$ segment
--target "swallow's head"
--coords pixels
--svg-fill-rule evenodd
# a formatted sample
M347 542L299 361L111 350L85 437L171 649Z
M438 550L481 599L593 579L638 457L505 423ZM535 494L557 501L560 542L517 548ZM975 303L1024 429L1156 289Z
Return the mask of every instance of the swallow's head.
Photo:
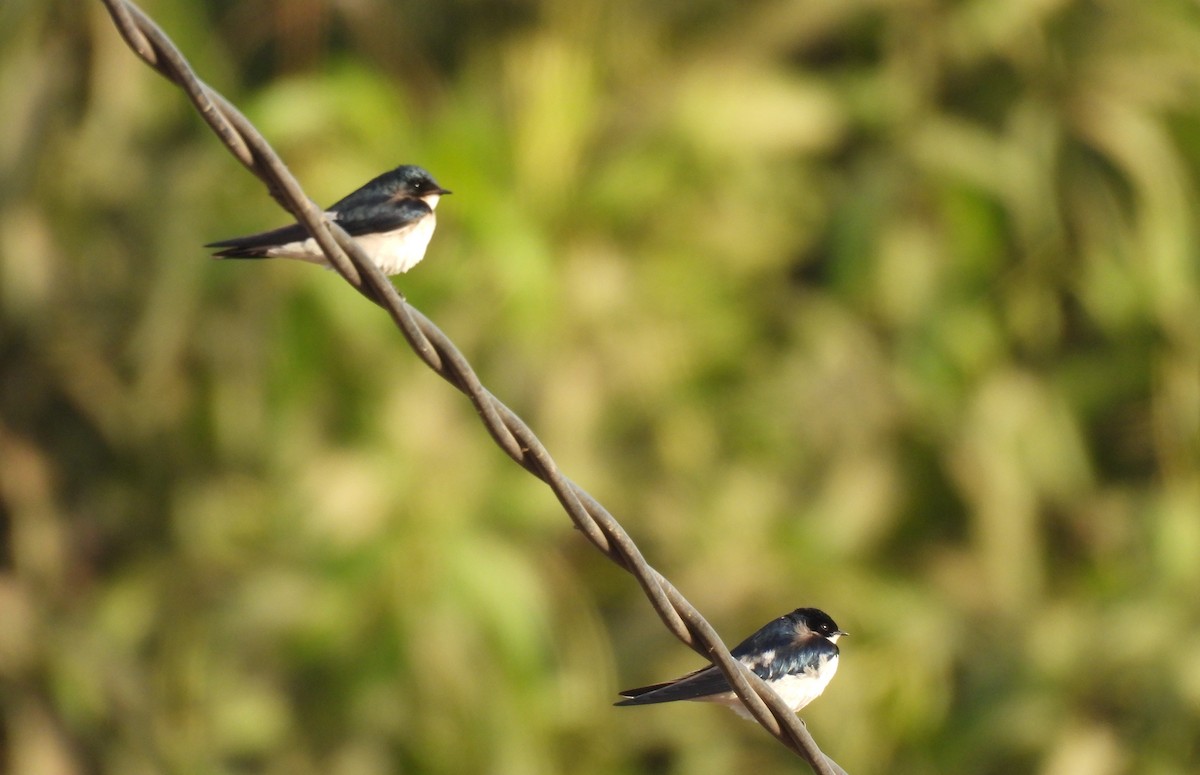
M824 612L815 608L800 608L789 614L787 618L791 619L795 628L797 641L812 635L823 637L835 644L839 638L848 633L840 630L832 618Z
M415 165L403 165L392 171L388 176L387 182L393 190L392 198L397 201L408 198L420 199L426 203L431 209L435 208L441 196L453 193L438 184L427 170Z

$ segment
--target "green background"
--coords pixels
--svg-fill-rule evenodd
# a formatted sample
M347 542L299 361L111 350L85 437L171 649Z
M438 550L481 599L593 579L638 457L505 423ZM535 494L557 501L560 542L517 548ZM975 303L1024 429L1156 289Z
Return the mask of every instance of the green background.
M567 474L600 499L731 644L799 604L823 607L849 632L837 680L803 715L822 748L852 773L1106 775L1192 773L1200 760L1200 295L1195 199L1200 167L1200 9L1186 0L680 0L227 1L154 0L146 6L209 82L252 118L317 202L330 203L396 163L422 163L450 190L427 260L396 284L460 346L491 390L533 426ZM417 361L386 317L331 273L293 262L210 262L201 243L282 224L287 218L217 141L178 91L133 56L97 1L7 0L0 6L0 765L13 773L513 774L803 772L807 767L755 726L704 704L612 709L617 690L670 677L703 663L666 633L631 579L585 544L547 490L496 450L466 400Z

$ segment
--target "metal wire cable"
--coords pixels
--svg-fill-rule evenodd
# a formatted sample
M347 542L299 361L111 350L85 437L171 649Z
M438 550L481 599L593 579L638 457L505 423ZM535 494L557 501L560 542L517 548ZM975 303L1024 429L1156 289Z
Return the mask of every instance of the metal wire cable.
M415 353L435 372L468 397L496 444L517 463L549 486L576 527L597 548L636 579L657 614L674 637L717 665L758 723L790 749L807 761L818 775L847 775L838 765L822 753L800 719L765 682L732 657L714 629L688 600L664 577L647 563L637 546L615 518L596 499L564 475L529 426L485 388L464 356L442 331L405 299L344 230L324 218L322 209L309 199L266 140L230 102L202 82L167 35L130 0L102 0L126 43L145 62L185 91L197 110L234 156L266 184L273 198L307 228L338 273L359 292L387 311Z

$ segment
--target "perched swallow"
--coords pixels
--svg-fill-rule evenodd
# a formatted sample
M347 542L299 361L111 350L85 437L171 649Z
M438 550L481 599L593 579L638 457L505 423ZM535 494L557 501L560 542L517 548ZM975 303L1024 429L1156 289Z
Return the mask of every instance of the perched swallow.
M392 275L405 272L421 261L436 226L435 209L441 196L452 193L438 185L425 169L412 165L404 165L377 177L328 208L325 215L353 237L383 273ZM206 247L225 248L213 254L219 258L290 258L328 266L324 254L302 225L295 224L257 234L210 243Z
M826 613L814 608L800 608L768 623L733 649L731 654L771 686L794 712L798 712L822 693L836 672L839 658L838 639L846 635ZM714 702L728 706L745 718L753 718L731 688L726 678L714 664L674 680L620 692L626 699L614 704L620 707L686 700Z

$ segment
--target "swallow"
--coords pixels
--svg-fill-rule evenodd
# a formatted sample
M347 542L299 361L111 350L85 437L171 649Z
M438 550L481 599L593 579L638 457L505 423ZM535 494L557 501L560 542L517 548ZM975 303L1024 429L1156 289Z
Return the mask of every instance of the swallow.
M826 613L814 608L799 608L768 623L733 649L730 654L769 684L793 711L797 712L821 695L836 672L839 658L838 639L846 635ZM710 665L674 680L619 692L625 699L614 704L618 706L643 705L684 700L714 702L727 706L745 718L753 718L732 689L726 678L715 665Z
M435 210L440 197L452 193L439 185L425 169L412 165L402 165L373 179L326 210L325 215L353 237L382 272L389 275L404 273L421 261L436 226ZM256 234L210 243L204 247L223 248L213 255L217 258L289 258L329 266L328 262L316 242L301 224L295 224Z

